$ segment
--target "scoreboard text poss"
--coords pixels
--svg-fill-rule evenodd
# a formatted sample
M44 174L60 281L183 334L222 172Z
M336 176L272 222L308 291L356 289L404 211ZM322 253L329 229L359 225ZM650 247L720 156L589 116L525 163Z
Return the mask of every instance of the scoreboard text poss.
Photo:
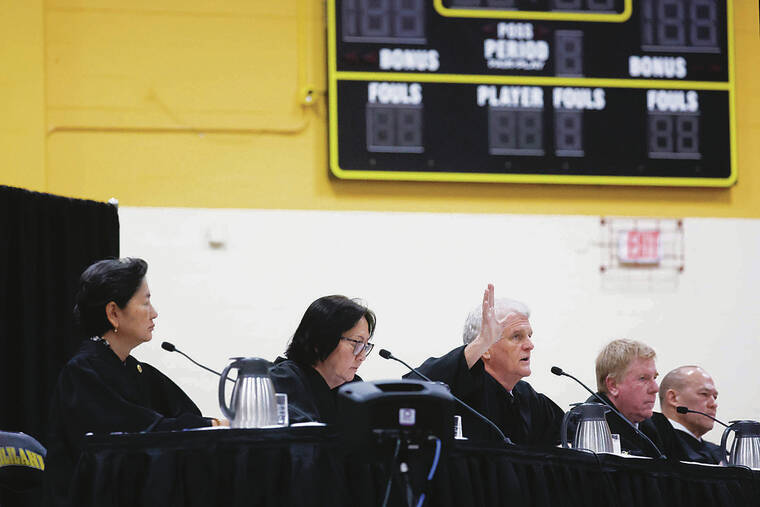
M328 4L330 169L339 178L372 179L705 186L728 186L735 182L732 0L330 0Z

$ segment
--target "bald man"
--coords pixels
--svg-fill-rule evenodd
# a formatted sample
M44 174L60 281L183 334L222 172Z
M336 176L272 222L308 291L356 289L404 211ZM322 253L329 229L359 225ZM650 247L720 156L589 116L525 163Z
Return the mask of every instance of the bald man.
M681 366L668 373L660 382L659 395L662 414L655 414L653 418L658 425L669 422L674 429L675 438L668 453L670 458L686 461L717 464L722 460L719 446L704 440L702 436L713 428L714 421L702 415L693 413L679 414L675 407L682 406L708 414L715 417L718 405L717 401L718 393L712 378L705 370L698 366Z

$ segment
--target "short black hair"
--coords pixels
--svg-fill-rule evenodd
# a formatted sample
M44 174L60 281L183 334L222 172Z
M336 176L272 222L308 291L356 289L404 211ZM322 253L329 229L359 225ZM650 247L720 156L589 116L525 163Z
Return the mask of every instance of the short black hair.
M341 295L332 295L322 297L314 301L307 309L296 331L289 344L285 354L287 358L303 364L313 365L326 359L337 346L342 334L354 327L363 316L367 320L370 338L374 332L376 324L375 314L365 306L356 301Z
M148 265L144 260L137 258L124 258L122 259L108 259L99 261L86 268L80 278L78 291L75 300L74 315L86 336L101 336L112 327L106 315L105 309L107 304L113 300L120 308L124 308L140 286L147 272Z

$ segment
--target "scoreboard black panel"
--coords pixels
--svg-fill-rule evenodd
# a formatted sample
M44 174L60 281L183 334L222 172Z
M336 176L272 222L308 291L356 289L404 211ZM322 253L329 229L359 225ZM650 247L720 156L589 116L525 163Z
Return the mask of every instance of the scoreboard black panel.
M736 149L734 141L733 0L332 0L328 4L330 170L341 179L370 179L695 186L729 186L736 182Z

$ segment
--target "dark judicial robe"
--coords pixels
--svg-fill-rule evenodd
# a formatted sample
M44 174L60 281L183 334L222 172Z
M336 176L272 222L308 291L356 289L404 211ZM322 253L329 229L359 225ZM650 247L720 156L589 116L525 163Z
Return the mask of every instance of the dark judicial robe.
M560 443L560 428L564 413L549 397L536 392L526 381L519 381L514 387L511 394L496 380L485 371L481 358L469 369L464 354L464 345L439 358L429 358L417 369L432 380L447 383L453 394L494 422L514 444L552 446ZM461 415L463 435L472 440L496 440L500 438L491 427L462 407L457 407L457 414ZM420 379L415 373L408 373L404 378Z
M671 423L664 414L658 413L653 413L652 420L661 432L659 433L665 433L661 428L670 428L671 433L666 433L672 436L664 442L665 447L664 451L670 459L681 461L686 461L711 464L718 464L725 459L721 452L720 446L703 439L699 440L692 435L680 429L673 427Z
M611 433L620 435L621 450L627 452L632 455L640 456L659 457L651 446L622 419L616 414L611 411L605 414ZM650 438L660 451L667 455L666 451L669 446L665 444L673 438L666 429L659 426L651 418L640 422L638 427L646 436ZM604 393L596 393L613 406L615 406ZM594 402L598 403L599 401L595 396L591 396L585 401L589 403ZM671 426L670 432L674 431Z
M270 371L271 378L277 393L284 393L288 395L289 418L291 424L295 422L315 421L330 424L337 424L337 393L339 386L332 390L318 371L309 365L302 364L292 360L278 357ZM363 381L357 374L352 382ZM294 405L297 410L293 410Z
M140 362L130 355L123 363L104 341L87 339L82 344L78 352L64 367L59 376L58 383L52 397L45 486L46 505L70 505L67 500L70 480L80 453L85 433L164 431L211 426L211 420L202 416L197 406L176 384L151 365Z

